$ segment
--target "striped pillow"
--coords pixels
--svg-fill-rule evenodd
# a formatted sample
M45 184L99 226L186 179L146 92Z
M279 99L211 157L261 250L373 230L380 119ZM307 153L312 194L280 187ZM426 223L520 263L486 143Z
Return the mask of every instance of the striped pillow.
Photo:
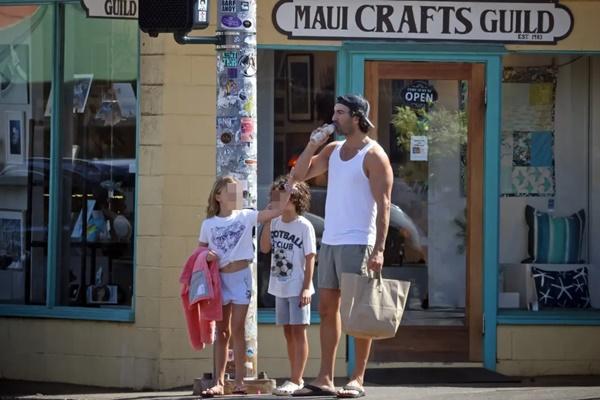
M530 206L526 206L525 211L525 218L529 228L528 243L528 249L530 257L527 262L555 264L576 263L582 262L581 257L582 246L585 223L585 212L583 209L578 212L566 217L556 217L544 212L537 210Z

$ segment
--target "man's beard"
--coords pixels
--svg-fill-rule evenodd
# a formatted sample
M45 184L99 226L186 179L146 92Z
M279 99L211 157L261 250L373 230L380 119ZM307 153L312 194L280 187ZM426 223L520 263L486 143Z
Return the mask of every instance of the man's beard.
M347 137L348 136L348 132L344 129L338 125L336 125L336 131L335 133L341 136Z

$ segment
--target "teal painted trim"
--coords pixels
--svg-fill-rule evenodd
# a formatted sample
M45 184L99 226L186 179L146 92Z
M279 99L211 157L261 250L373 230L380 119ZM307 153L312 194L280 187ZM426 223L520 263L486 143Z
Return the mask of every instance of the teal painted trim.
M260 324L276 324L276 316L274 308L262 308L258 310L257 322ZM317 310L311 310L311 317L310 324L320 324L320 316Z
M366 56L362 54L354 54L351 52L349 52L350 58L350 66L351 70L349 76L349 92L359 94L364 94L364 80L365 75L364 71L365 67Z
M269 50L292 51L301 51L332 52L336 52L342 47L338 46L322 46L302 45L298 46L294 45L286 45L258 44L256 49L263 50Z
M347 377L351 377L353 374L355 367L356 363L355 346L355 338L351 336L347 336Z
M337 52L336 65L337 70L336 79L336 84L335 88L336 96L340 96L344 94L349 92L348 88L349 86L349 80L352 75L351 68L349 62L347 51L343 47ZM343 140L343 136L336 134L335 140Z
M20 306L14 305L0 305L0 316L5 317L44 318L83 320L117 321L118 322L134 322L134 313L129 309L88 308L78 307L55 307L51 309L44 306L36 306L24 305Z
M584 326L600 326L600 310L584 310L570 311L566 310L550 311L538 311L538 312L523 310L499 310L497 320L499 325L553 325Z
M497 321L497 288L499 249L499 209L500 195L499 191L500 179L500 145L501 137L502 65L500 56L489 58L486 67L487 104L485 120L484 155L483 232L485 232L483 240L483 310L484 316L483 359L484 367L492 371L496 371L497 333L496 329Z
M600 50L552 50L548 49L540 50L529 50L525 49L523 50L507 50L507 54L532 55L588 55L592 56L596 55L600 55Z
M352 74L349 62L347 51L343 48L338 51L336 61L337 74L336 75L336 95L342 95L348 92L348 86L349 78Z
M383 53L370 53L360 52L360 53L349 51L348 53L352 61L352 65L353 71L357 71L357 67L359 63L364 65L364 61L413 61L436 62L459 62L482 63L487 63L494 58L500 58L500 54L491 55L477 54L471 54L451 53L445 54L441 53L431 54L423 54L414 52L409 54ZM359 85L362 83L356 82L353 83Z
M409 55L435 54L440 55L470 54L491 55L504 54L507 50L502 44L490 44L448 43L443 44L439 43L431 43L381 42L353 42L344 42L343 47L349 51L353 52L374 53L392 53L398 55L402 53Z
M139 225L139 191L140 187L139 170L141 135L141 101L137 101L136 108L136 141L135 164L135 169L136 173L135 180L134 211L135 226L133 232L134 233L133 256L132 262L133 262L132 291L131 308L132 316L135 320L135 314L137 279L136 280L137 272L138 248L136 239L139 231L138 229ZM136 88L137 98L141 99L141 33L138 29L137 39L138 37L137 50L137 81Z
M61 155L62 143L62 122L63 100L64 54L64 5L56 4L53 8L54 13L53 44L53 63L54 67L51 86L53 90L51 125L50 154L49 168L50 172L49 188L48 249L47 268L46 303L49 308L54 307L56 300L56 272L60 257L61 215L61 204L60 198L62 191Z
M344 47L338 51L337 61L336 94L338 96L343 95L352 91L351 86L352 79L357 80L353 70L352 61L349 56L347 49ZM349 376L355 365L354 338L346 335L347 343L347 375ZM338 135L335 140L343 140L342 136ZM351 341L353 345L349 345Z

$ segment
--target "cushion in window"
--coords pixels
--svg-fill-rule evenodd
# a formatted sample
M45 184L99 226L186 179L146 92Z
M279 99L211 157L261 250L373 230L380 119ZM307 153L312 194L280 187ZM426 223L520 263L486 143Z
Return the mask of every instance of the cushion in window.
M588 272L587 267L583 267L572 270L564 271L548 271L532 266L531 271L535 284L538 302L540 308L590 308L590 300L588 282Z
M569 216L561 217L554 216L536 209L530 206L526 206L525 211L525 218L529 228L528 241L528 249L530 258L526 262L539 263L557 264L574 263L580 263L584 230L585 226L585 212L583 209Z

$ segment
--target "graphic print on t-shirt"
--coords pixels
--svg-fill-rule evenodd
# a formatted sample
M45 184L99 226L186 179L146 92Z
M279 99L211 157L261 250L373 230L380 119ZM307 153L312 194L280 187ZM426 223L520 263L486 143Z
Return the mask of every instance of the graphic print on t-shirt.
M291 261L293 258L293 251L288 251L284 249L274 249L273 254L273 260L271 268L271 275L275 276L281 280L285 280L289 279L292 275L293 271L293 265Z
M236 221L230 225L222 227L213 227L211 230L214 245L218 248L224 253L227 253L237 245L246 227L240 222Z
M276 277L281 281L286 281L292 278L293 270L294 250L301 251L303 247L303 243L302 238L283 230L272 230L271 236L273 247L271 271L271 275ZM294 249L295 246L298 249Z

